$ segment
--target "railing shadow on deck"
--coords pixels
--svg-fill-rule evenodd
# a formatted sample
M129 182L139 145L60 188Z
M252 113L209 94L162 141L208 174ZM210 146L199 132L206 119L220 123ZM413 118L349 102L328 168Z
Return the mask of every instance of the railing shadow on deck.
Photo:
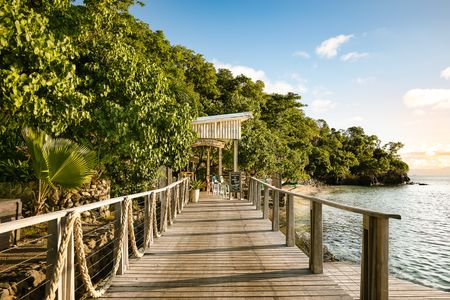
M206 248L195 250L170 251L164 252L158 252L154 253L152 252L143 254L146 256L166 256L182 254L200 254L211 253L228 252L243 251L247 250L251 251L255 250L274 249L278 249L286 247L284 244L279 244L277 245L271 244L269 245L256 245L248 246L234 247L222 248L204 249Z
M299 197L310 201L310 228L311 246L309 258L309 267L312 273L317 274L323 274L323 243L322 206L325 205L342 210L360 214L363 216L362 232L363 236L361 266L360 300L387 300L389 297L389 286L388 282L389 278L388 268L389 232L389 219L401 219L401 216L397 214L388 214L342 204L328 200L292 192L275 187L259 179L251 177L249 181L249 200L257 209L263 211L263 219L269 219L269 200L271 190L273 195L272 230L277 232L280 228L279 216L280 214L280 205L279 201L281 193L287 196L286 211L286 246L295 246L295 218L294 197Z
M177 288L210 285L215 285L225 283L248 282L265 280L270 279L277 279L290 278L300 276L305 276L312 275L308 269L288 269L290 270L272 271L268 271L257 273L248 273L220 276L195 278L187 279L177 279L173 280L139 283L139 287L144 288L148 290ZM132 282L129 286L133 286ZM246 284L247 288L250 285Z

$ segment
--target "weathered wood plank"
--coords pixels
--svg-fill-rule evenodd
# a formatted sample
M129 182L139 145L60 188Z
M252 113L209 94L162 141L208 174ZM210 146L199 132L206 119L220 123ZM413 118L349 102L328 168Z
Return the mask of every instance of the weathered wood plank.
M348 293L354 299L360 299L360 266L358 265L345 262L324 263L324 274L330 277ZM389 299L445 299L450 300L450 293L433 289L428 287L423 286L404 280L390 276L389 281Z
M235 200L223 200L211 195L201 199L198 203L189 203L161 238L157 239L140 260L130 260L129 268L124 275L116 276L111 287L102 299L115 298L189 298L196 299L227 298L241 298L332 299L350 299L346 292L328 277L322 274L311 274L308 257L295 247L286 247L286 240L284 235L278 231L272 231L272 223L263 217L261 210L256 210L252 203ZM261 205L261 197L255 195L256 204Z

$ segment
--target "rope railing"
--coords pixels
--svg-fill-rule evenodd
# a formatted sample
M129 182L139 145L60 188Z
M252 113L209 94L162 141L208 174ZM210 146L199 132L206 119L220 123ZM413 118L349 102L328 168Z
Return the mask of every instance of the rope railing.
M47 247L54 250L55 255L47 264L53 266L53 270L47 278L46 300L61 299L75 299L75 278L74 273L75 265L78 265L79 275L88 294L94 298L101 297L109 287L115 275L122 274L126 270L128 262L128 241L134 258L140 258L144 255L147 248L151 246L155 238L159 238L169 225L173 223L177 214L181 212L184 206L189 200L189 178L184 178L163 188L126 196L106 200L81 206L66 210L0 224L0 233L15 230L45 222L49 222L49 232L54 232L48 235ZM114 261L113 266L107 277L94 284L92 278L97 275L90 276L83 238L83 231L81 213L112 204L116 204L116 225L115 233L116 239L113 252ZM135 229L133 211L133 199L142 198L143 196L145 205L144 210L143 238L139 238L143 246L139 249ZM158 195L161 205L160 226L158 226L157 209Z

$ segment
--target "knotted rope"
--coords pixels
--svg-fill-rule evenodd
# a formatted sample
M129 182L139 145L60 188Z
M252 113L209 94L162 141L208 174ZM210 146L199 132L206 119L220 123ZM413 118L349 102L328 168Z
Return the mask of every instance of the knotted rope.
M73 234L77 260L78 260L80 273L81 277L86 289L93 298L97 298L102 296L110 286L113 278L119 268L123 252L126 235L125 234L127 227L134 256L138 258L143 257L145 248L153 241L153 236L159 238L162 233L158 231L156 211L156 193L151 193L150 214L149 218L145 218L144 224L145 228L144 245L142 252L137 246L134 229L132 200L128 197L122 202L121 229L118 240L118 244L115 250L115 262L113 268L107 278L102 281L101 288L96 289L93 284L88 270L83 240L83 233L80 213L73 211L68 213L66 219L66 223L63 230L61 243L59 247L53 275L50 281L46 300L53 300L55 295L67 255L67 248ZM166 192L166 206L164 218L162 215L161 229L169 215L169 223L172 224L171 209L171 192L169 188ZM175 210L179 209L176 205Z
M78 215L77 221L76 219L74 230L75 246L77 257L79 264L79 268L82 280L87 290L93 298L98 298L104 294L111 284L114 275L117 273L123 253L123 247L125 239L125 231L128 217L129 205L130 200L127 198L122 202L123 208L123 212L121 218L121 229L115 255L115 262L112 270L109 276L104 280L101 288L97 290L92 283L92 281L88 271L87 263L84 248L82 226L81 219Z
M72 234L73 230L73 226L75 222L79 217L79 212L70 212L67 217L65 226L63 231L61 243L58 250L56 264L55 262L54 272L52 277L50 281L49 288L46 300L51 300L55 298L55 294L58 286L58 284L67 254L67 250Z

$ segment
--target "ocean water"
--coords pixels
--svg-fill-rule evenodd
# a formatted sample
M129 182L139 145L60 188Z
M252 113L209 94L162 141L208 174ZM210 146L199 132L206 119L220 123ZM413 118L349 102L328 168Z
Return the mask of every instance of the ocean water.
M378 211L401 214L402 220L390 220L389 255L390 272L401 278L450 292L450 177L412 177L413 182L427 183L429 185L407 185L387 187L367 187L345 186L332 187L317 195L320 197L355 206L362 207ZM361 254L362 217L357 214L342 211L334 208L324 207L324 242L337 257L343 260L359 262ZM305 222L304 218L298 222ZM301 219L301 214L296 216Z

